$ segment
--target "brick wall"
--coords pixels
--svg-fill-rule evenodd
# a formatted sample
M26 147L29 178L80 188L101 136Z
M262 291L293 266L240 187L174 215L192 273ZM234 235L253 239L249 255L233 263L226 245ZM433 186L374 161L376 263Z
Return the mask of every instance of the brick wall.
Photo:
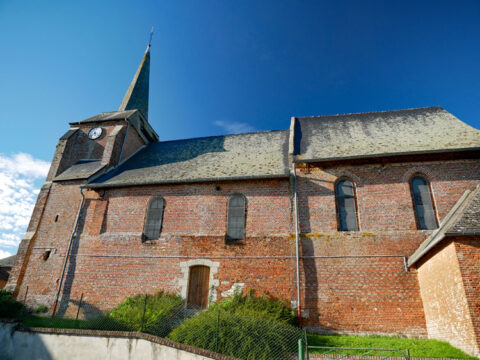
M468 304L465 294L465 288L456 252L455 243L451 241L445 241L442 245L430 252L421 262L418 266L418 275L428 331L428 337L446 341L470 354L479 354Z
M73 245L62 295L62 309L76 304L83 292L86 303L103 310L110 308L132 294L165 290L184 293L188 275L184 270L194 262L211 266L214 299L220 299L229 294L233 284L242 284L245 290L252 288L288 300L296 300L295 265L295 242L291 187L287 179L129 187L87 192L78 232L79 236ZM306 324L319 330L358 333L399 333L418 336L426 335L426 325L417 275L414 271L406 272L403 259L412 253L430 232L416 230L414 213L408 181L415 172L423 172L430 181L439 218L443 217L467 188L474 188L480 177L479 163L472 160L410 164L396 164L300 169L298 182L300 222L303 259L301 263L302 299ZM32 248L19 297L29 288L29 302L52 303L74 221L81 199L78 182L54 183ZM356 185L360 232L337 232L334 181L341 176L349 176ZM232 193L243 193L247 199L246 239L232 245L225 244L228 199ZM166 201L162 231L159 240L142 242L142 233L149 199L159 193ZM46 261L42 260L40 247L54 247L57 251ZM59 213L59 221L53 221Z
M346 176L353 181L356 191L358 211L359 228L363 231L395 231L416 230L416 223L409 183L410 178L417 173L423 173L430 183L438 219L441 220L450 210L466 189L473 189L480 181L480 162L476 160L461 160L454 161L415 163L403 163L379 165L341 166L322 168L313 167L299 169L298 174L299 207L300 227L302 233L310 233L332 231L337 231L337 224L334 189L334 183L339 177Z
M304 302L303 307L308 313L307 325L323 332L362 333L400 333L412 336L425 336L425 321L416 273L405 269L405 255L412 250L414 244L422 240L422 235L412 231L405 232L377 233L360 232L306 235L302 237L302 253L304 257L301 263Z
M308 324L319 327L321 331L401 333L421 336L425 335L425 319L417 277L414 271L405 272L404 256L409 256L431 232L416 230L416 221L409 184L410 178L417 173L423 173L430 182L435 206L439 220L444 217L466 189L474 188L480 178L480 162L472 160L439 162L382 164L374 165L321 167L300 165L298 171L299 210L300 228L303 235L302 243L304 256L311 257L303 259L303 278L306 285L304 306L309 314ZM337 232L337 219L334 183L341 177L349 177L355 185L358 214L359 232Z
M48 197L45 202L44 210L41 214L41 219L32 239L28 241L28 255L23 262L25 266L20 279L14 270L8 284L21 285L19 291L18 298L23 300L28 285L28 303L34 307L40 304L46 304L51 305L53 302L65 255L76 217L81 201L81 196L79 187L80 182L76 181L68 184L53 183ZM42 254L47 250L51 251L49 258L45 261ZM20 264L16 263L14 269L20 270ZM23 252L22 243L18 253Z
M478 236L475 237L469 236L455 238L455 248L457 255L460 270L463 282L463 285L471 319L473 326L478 350L477 355L480 354L480 240Z

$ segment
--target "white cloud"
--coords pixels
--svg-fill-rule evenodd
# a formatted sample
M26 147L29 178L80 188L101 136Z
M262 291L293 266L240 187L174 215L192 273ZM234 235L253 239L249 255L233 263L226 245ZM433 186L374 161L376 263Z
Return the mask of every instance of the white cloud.
M230 121L223 121L219 120L214 122L214 124L224 129L227 133L231 134L242 133L258 131L255 127L250 125L250 124L242 122Z
M15 251L26 229L34 206L39 189L38 181L46 177L50 164L45 161L33 158L30 154L21 153L10 155L0 154L0 254L8 254L4 256L9 256L10 251ZM4 250L8 247L8 251Z
M0 259L2 259L8 257L12 255L12 253L5 251L0 249Z

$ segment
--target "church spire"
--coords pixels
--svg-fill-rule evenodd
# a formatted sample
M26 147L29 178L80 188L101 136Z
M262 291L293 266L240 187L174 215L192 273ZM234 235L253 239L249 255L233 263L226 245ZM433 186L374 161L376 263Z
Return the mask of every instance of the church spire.
M120 111L137 109L141 111L142 115L148 120L148 110L149 88L150 57L150 43L149 43L139 67L130 85L118 110Z

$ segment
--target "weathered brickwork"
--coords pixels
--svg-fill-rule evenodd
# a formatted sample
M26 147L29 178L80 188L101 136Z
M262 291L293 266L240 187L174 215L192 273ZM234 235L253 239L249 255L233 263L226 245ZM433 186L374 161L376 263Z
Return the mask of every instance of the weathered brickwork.
M68 244L73 228L77 213L80 207L81 198L79 182L71 182L68 185L53 183L38 227L32 240L30 240L30 253L28 259L28 264L25 270L21 283L19 298L23 298L28 287L29 300L33 306L37 304L44 303L51 305L54 299L57 283L60 277L63 263ZM49 258L45 261L42 254L47 250L51 251Z
M470 354L480 354L467 298L465 284L457 255L457 244L452 241L446 241L427 256L418 266L418 275L429 337L446 341ZM478 277L478 273L473 276Z
M105 198L108 202L108 210L105 226L106 233L133 232L142 233L148 202L153 195L161 195L165 200L165 204L162 234L203 236L210 235L224 236L226 232L228 198L233 194L238 193L245 195L247 200L246 211L246 236L269 236L288 235L292 232L293 224L293 217L288 180L265 180L258 181L229 182L204 184L168 185L152 187L135 187L109 191L105 192Z
M324 168L303 168L298 171L299 180L298 184L300 209L299 213L301 233L310 233L332 231L337 231L337 225L334 186L336 180L341 177L349 177L354 184L356 192L359 228L363 231L396 231L413 230L417 229L409 181L412 176L418 173L423 174L430 183L438 220L442 219L458 200L466 189L472 189L478 184L480 177L480 162L476 160L459 160L457 161L441 161L418 163L405 163L378 165L340 166Z
M308 325L327 332L366 333L393 333L398 332L413 336L425 336L425 322L416 273L405 269L405 253L408 252L408 242L414 243L422 240L421 234L410 232L378 234L352 232L341 234L304 236L302 240L302 282L305 286L304 295L305 299L303 307L309 314ZM402 247L402 242L407 246Z
M459 237L455 238L455 247L464 288L467 302L477 344L477 354L480 354L480 270L480 239L471 236L461 238Z
M417 277L414 271L406 271L404 259L410 255L431 232L416 230L416 223L409 183L410 178L417 173L424 174L430 183L439 222L466 190L474 188L480 178L480 162L471 160L457 161L326 167L302 166L297 170L298 180L300 229L303 235L302 245L304 258L302 263L304 267L303 275L306 286L304 308L310 313L309 324L319 326L323 331L378 332L391 333L396 331L412 335L425 335L425 319ZM335 181L346 176L354 182L360 232L337 232L337 213L335 201Z
M106 311L133 294L163 290L185 294L185 266L192 261L218 265L210 282L212 300L231 294L233 284L242 284L244 291L251 289L291 301L296 301L294 212L292 186L287 178L128 187L93 191L83 190L85 201L81 214L76 238L73 243L61 295L60 311L75 311L80 297L93 308ZM304 320L307 326L317 331L355 333L400 333L413 336L426 336L428 324L416 271L405 269L405 260L431 232L417 230L408 180L416 173L423 173L430 182L439 221L448 212L465 190L473 188L480 177L479 161L460 160L427 163L344 166L298 169L299 208L301 237L301 297ZM18 297L24 296L28 285L28 301L32 305L45 303L51 306L54 300L68 243L81 201L80 182L53 183L35 238ZM337 223L334 184L337 179L347 176L355 183L360 232L337 232ZM231 245L225 242L228 200L235 192L246 196L246 218L245 239ZM160 239L144 242L142 237L148 202L154 194L162 196L166 200ZM53 249L48 261L43 260L44 247ZM130 142L133 150L142 143L133 135Z

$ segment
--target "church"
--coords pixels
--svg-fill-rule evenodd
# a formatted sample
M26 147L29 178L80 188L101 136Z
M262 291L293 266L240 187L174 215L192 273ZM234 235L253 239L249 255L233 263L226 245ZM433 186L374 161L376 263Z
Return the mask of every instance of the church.
M112 308L131 295L166 291L182 295L191 306L207 307L209 303L231 296L234 291L265 293L288 301L297 309L304 327L316 332L350 334L388 334L445 340L471 354L480 354L480 133L441 107L434 107L326 116L294 117L285 120L284 130L162 141L148 121L150 52L149 46L118 110L107 112L73 123L59 139L46 181L41 189L26 233L21 242L6 289L32 307L46 305L51 313L68 313L76 310L79 299L103 312Z

